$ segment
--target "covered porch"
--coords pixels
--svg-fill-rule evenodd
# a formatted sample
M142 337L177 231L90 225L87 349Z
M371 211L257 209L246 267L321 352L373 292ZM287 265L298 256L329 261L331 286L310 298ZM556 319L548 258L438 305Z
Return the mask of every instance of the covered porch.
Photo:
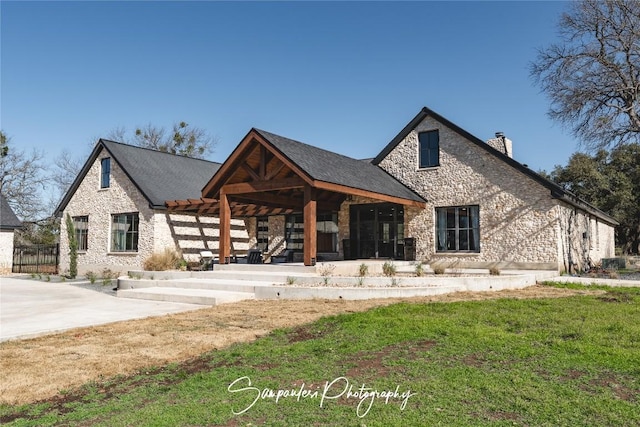
M338 243L349 248L343 248L345 257L395 257L398 251L397 242L403 234L402 212L405 206L425 208L426 204L424 200L376 166L366 161L356 160L260 130L252 129L243 139L202 191L202 198L195 199L166 201L169 212L186 212L219 216L219 259L221 264L231 263L231 219L281 216L302 219L302 260L305 266L316 265L319 250L327 247L326 232L317 227L342 210L344 201L349 201L348 238ZM371 209L362 207L352 202L356 200L369 200Z

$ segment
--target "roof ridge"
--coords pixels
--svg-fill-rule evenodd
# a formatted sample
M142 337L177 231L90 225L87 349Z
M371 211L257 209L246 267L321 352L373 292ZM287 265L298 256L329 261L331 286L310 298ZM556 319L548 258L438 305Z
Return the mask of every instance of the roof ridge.
M292 142L300 144L314 149L319 150L335 155L352 160L360 161L358 159L339 153L323 148L307 143L297 140L271 132L256 128L252 128L259 133L265 133L284 139L288 140Z
M123 142L115 141L103 138L99 138L99 140L97 144L101 142L104 144L115 144L129 148L133 149L146 150L154 153L188 159L201 161L220 165L221 163L216 161L184 155L171 153L155 149L148 147L144 147L131 144Z

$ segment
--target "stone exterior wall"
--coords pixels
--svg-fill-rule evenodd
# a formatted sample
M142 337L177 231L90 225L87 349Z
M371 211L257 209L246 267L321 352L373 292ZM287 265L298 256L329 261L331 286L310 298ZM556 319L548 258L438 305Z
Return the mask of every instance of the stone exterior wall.
M557 268L559 262L556 247L556 208L559 202L551 198L549 190L432 118L427 117L381 161L380 166L428 201L426 210L409 209L405 216L406 236L416 238L417 259L424 262L473 267L481 266ZM435 238L435 207L478 205L480 214L480 253L437 253ZM418 132L439 129L440 163L438 167L419 169L418 164Z
M63 212L60 234L60 264L59 269L62 274L69 269L69 249L65 218L67 214L71 216L88 216L88 249L78 254L78 274L85 274L88 270L98 273L107 268L123 275L128 270L140 268L144 259L155 251L154 237L155 214L146 200L112 158L111 167L110 188L100 189L101 160L110 156L103 150L93 164ZM139 213L139 239L137 252L110 252L111 214Z
M0 230L0 274L6 274L11 273L12 269L13 256L14 240L14 230Z
M602 258L613 257L615 253L615 243L614 228L600 221L586 213L566 204L559 204L557 208L558 224L558 255L560 262L560 270L564 272L578 272L586 270L598 264Z
M284 215L276 215L268 217L268 229L269 227L268 236L268 250L266 255L265 253L265 261L269 261L270 257L282 253L286 248L285 232L286 218Z

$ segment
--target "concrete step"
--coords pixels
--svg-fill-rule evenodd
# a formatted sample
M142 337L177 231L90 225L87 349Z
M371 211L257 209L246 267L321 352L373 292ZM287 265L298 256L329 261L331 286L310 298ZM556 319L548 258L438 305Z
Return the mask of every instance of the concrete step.
M235 302L248 299L255 299L255 294L247 292L237 292L216 290L189 288L165 287L145 287L147 288L124 289L117 290L117 297L170 302L174 302L207 305L216 305L226 303Z
M270 280L266 281L211 278L188 278L153 280L120 278L118 281L118 290L125 290L151 288L178 288L197 289L217 291L229 291L243 293L254 293L256 287L271 286L276 282Z
M221 279L235 281L255 281L277 283L286 283L288 278L293 277L320 277L316 274L308 271L303 271L263 270L252 271L232 270L215 270L217 271L201 272L193 272L192 278L203 279Z

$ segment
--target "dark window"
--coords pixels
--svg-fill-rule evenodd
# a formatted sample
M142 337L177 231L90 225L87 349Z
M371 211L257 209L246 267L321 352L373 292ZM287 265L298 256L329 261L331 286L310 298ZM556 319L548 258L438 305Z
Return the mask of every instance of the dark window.
M419 133L419 168L425 168L439 166L439 133L437 129L432 131L424 132Z
M257 248L262 250L263 252L268 250L268 229L269 231L268 223L268 217L257 217L257 230L256 232Z
M337 212L333 212L331 213L321 213L317 214L317 221L316 225L317 233L317 252L338 252L338 223Z
M304 231L303 214L296 214L294 215L288 215L286 218L286 230L285 234L286 244L286 249L297 251L303 251L304 235Z
M88 247L88 216L79 216L77 217L73 217L73 223L75 231L76 239L78 247L77 246L78 251L87 251Z
M111 248L111 252L136 252L138 249L138 240L139 218L138 213L132 213L128 214L122 214L112 215Z
M105 158L101 160L101 188L109 188L110 186L110 158Z
M479 252L480 248L479 241L479 206L462 206L460 207L450 207L436 208L436 230L437 252Z

